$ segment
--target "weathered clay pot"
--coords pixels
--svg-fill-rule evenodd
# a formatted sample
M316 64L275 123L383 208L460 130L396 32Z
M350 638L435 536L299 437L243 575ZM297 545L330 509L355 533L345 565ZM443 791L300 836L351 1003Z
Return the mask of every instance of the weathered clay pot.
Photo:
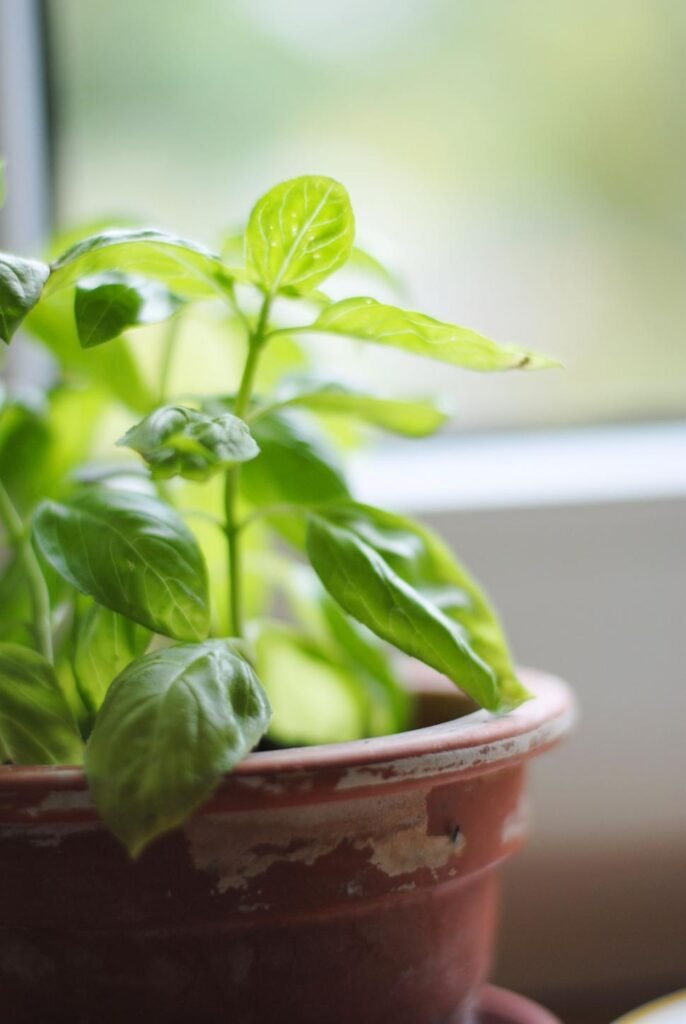
M477 1017L478 1024L560 1024L560 1021L546 1010L525 998L510 992L487 985L481 992Z
M522 844L526 830L525 761L553 744L568 728L572 713L570 693L561 682L531 672L525 680L537 697L501 719L481 712L389 737L328 746L253 753L221 784L212 800L182 829L156 842L133 864L96 818L80 769L40 767L0 767L0 1005L7 1024L119 1024L141 1020L171 1024L311 1024L466 1024L474 1019L477 996L489 966L496 908L496 867ZM437 681L423 687L423 721L460 715L460 697Z

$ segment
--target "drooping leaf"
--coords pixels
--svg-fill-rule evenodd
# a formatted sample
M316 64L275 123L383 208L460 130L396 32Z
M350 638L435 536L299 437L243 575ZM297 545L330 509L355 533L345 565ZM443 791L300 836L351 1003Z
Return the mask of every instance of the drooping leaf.
M75 287L74 315L81 348L92 348L119 336L127 329L163 321L171 317L183 304L181 299L158 282L134 275L112 271L82 278Z
M38 653L16 644L0 643L0 763L8 762L20 764L81 764L83 757L83 744L71 711L61 689L53 667Z
M358 739L370 734L368 726L370 707L369 696L361 680L346 666L332 661L314 641L281 622L261 623L254 645L257 668L272 709L269 735L279 742L292 746L330 743Z
M94 602L90 602L80 614L76 631L73 662L73 669L79 694L88 711L93 715L100 708L110 684L131 661L143 654L151 638L150 631L134 622Z
M111 270L142 275L162 283L174 293L181 296L199 298L215 297L231 278L219 257L195 244L152 229L114 228L81 240L65 252L52 264L50 278L46 287L46 296L76 283L81 278Z
M440 428L448 419L448 415L430 401L386 399L363 393L339 384L313 381L305 379L286 380L277 392L275 401L269 408L301 407L317 413L341 415L360 419L379 428L410 437L422 437L430 435Z
M0 339L9 344L15 332L27 315L39 301L50 271L48 265L39 261L22 259L10 254L0 253Z
M83 491L68 503L44 502L39 508L34 521L34 535L45 558L60 575L80 591L92 597L101 604L156 632L182 640L198 640L206 637L209 624L209 607L206 566L194 537L181 518L170 506L149 494L97 486Z
M247 498L255 505L287 504L307 505L318 504L346 497L349 493L335 455L320 435L307 424L287 413L276 412L266 414L255 422L252 433L260 449L260 455L242 468L242 484Z
M290 287L306 294L346 262L350 253L354 235L354 218L346 190L333 179L319 176L304 176L284 182L267 192L256 204L251 213L246 233L246 264L266 290L273 293Z
M116 444L136 450L151 467L154 477L167 478L178 475L193 480L204 480L218 471L254 458L259 454L259 448L244 421L229 413L213 416L190 408L169 405L158 409L128 431Z
M398 615L410 614L404 600L400 604L400 612L393 611L398 588L407 597L410 588L413 597L432 612L458 641L458 647L466 648L467 660L476 660L478 669L486 665L493 683L485 682L481 670L474 673L458 659L453 659L451 671L437 663L438 640L435 652L418 653L403 646L403 628L398 629L399 640L379 631L368 616L375 615L379 618L384 606L370 601L370 610L366 618L356 614L346 602L351 600L342 581L336 578L336 593L322 576L323 582L342 607L401 649L418 657L447 675L484 707L499 711L516 706L529 696L517 679L501 627L486 597L468 573L455 560L449 551L425 528L403 517L352 502L326 511L330 525L342 535L340 539L355 550L361 544L367 557L366 563L357 555L364 577L373 580L370 593L383 596L370 569L374 568L383 580L389 580L386 630ZM439 636L435 628L424 637ZM364 605L363 586L357 595ZM408 629L406 639L412 642L412 631ZM346 568L339 566L339 577ZM415 617L414 624L418 625L421 620Z
M315 322L306 330L344 336L393 347L421 356L476 371L492 371L512 369L538 369L558 366L557 362L545 356L514 346L500 345L469 329L436 320L423 314L380 303L371 298L349 298L333 304L323 309Z
M264 733L269 719L269 705L254 671L226 640L208 640L203 643L173 646L145 656L131 663L111 685L97 719L86 751L86 770L97 808L106 823L135 857L154 837L177 826L210 795L220 777L245 756Z

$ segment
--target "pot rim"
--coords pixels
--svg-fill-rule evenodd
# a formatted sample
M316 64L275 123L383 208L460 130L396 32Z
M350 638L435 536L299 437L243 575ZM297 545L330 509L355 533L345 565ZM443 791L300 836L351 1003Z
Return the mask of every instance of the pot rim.
M524 669L519 674L534 697L507 714L498 716L482 709L438 724L383 736L330 744L251 753L226 776L223 782L292 773L309 773L329 769L342 771L393 762L405 762L407 767L427 755L450 755L452 771L468 770L478 766L480 770L540 753L556 743L572 726L576 717L576 704L570 688L558 677L532 669ZM2 765L0 769L0 791L49 787L53 789L78 790L88 788L84 771L81 767L58 765ZM456 704L465 699L462 694L438 674L422 666L414 676L420 693L443 697L454 692Z

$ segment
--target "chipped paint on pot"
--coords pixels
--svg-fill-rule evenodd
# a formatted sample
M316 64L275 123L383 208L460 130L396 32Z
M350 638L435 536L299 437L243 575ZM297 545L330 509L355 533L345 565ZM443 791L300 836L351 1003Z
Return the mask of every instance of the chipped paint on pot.
M80 771L68 768L0 768L0 989L7 1018L15 1024L69 1020L71 1024L118 1024L126 1018L202 1024L265 1024L285 1018L303 1024L381 1024L470 1024L478 992L488 970L496 914L496 867L522 844L526 827L524 772L526 759L552 745L569 727L573 710L568 690L559 681L531 673L526 681L537 697L501 719L479 712L460 716L460 697L434 677L424 676L421 707L451 706L452 720L393 736L353 743L252 754L223 780L212 799L184 827L157 841L133 864L99 822Z

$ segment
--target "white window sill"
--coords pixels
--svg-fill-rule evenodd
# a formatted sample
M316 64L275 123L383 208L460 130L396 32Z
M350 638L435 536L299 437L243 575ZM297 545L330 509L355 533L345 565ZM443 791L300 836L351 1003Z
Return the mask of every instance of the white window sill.
M352 459L351 470L354 491L367 503L421 513L466 509L559 506L686 497L686 422L663 423L576 429L502 435L446 436L427 441L394 441Z

